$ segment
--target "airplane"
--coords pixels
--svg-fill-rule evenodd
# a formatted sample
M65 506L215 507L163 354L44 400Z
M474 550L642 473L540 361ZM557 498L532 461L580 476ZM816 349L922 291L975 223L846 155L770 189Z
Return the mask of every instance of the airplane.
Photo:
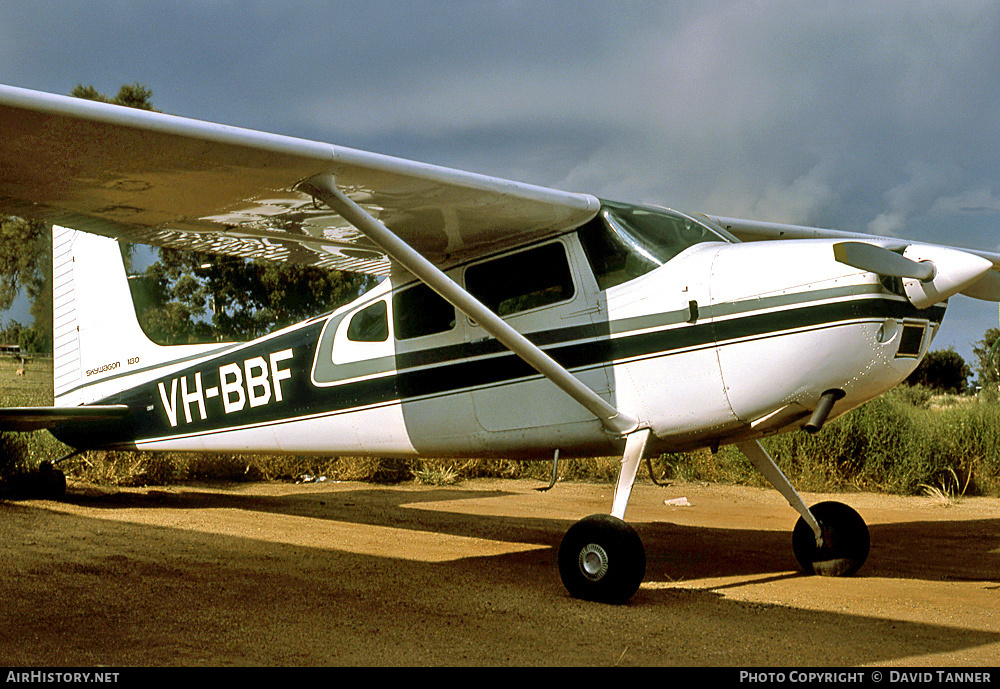
M578 599L620 604L631 600L646 574L645 546L624 517L639 463L658 453L736 445L800 515L791 535L794 555L805 572L848 577L864 564L871 548L868 527L855 509L833 500L808 507L759 441L768 434L810 432L900 383L916 368L940 327L949 298L958 294L1000 302L1000 254L842 231L746 220L617 202L332 145L0 85L0 211L53 225L54 407L0 410L0 429L47 429L74 448L430 457L553 458L619 455L622 459L610 512L585 517L569 528L558 549L558 568L567 592ZM368 273L384 279L350 304L249 342L164 346L149 341L137 321L117 240Z

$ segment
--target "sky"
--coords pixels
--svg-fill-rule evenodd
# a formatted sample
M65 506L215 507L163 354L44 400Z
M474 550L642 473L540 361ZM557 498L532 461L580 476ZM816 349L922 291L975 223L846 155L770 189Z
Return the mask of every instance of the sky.
M547 2L432 0L330 2L37 0L28 4L0 0L0 83L68 95L80 83L113 95L122 84L139 82L153 89L153 104L163 112L342 145L626 202L653 203L688 211L874 233L1000 252L1000 2L911 2L774 2L735 0L704 2ZM998 319L997 305L955 296L933 349L953 346L971 363L971 348Z

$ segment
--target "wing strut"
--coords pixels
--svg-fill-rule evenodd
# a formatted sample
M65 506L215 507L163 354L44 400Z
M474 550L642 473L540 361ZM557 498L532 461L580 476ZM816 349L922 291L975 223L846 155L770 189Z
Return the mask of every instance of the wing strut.
M584 384L565 368L518 332L375 218L348 197L337 186L333 174L323 174L311 178L300 184L299 189L313 195L349 222L402 266L479 325L488 333L596 416L610 433L625 435L637 429L639 425L637 420L615 408Z

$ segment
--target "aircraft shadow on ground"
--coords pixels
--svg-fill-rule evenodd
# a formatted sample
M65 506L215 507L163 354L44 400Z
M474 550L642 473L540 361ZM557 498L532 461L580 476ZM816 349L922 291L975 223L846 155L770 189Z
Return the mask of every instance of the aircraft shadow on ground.
M312 491L282 496L255 496L200 490L121 492L99 495L67 495L69 502L96 508L205 509L228 508L394 528L436 532L449 535L557 547L572 521L548 518L483 515L455 511L414 509L420 503L443 503L515 496L514 492L452 488L402 492L377 488L321 492ZM906 522L870 525L872 548L867 564L857 575L936 581L1000 581L1000 519ZM749 529L724 529L657 522L633 524L644 541L649 566L670 579L686 579L787 573L798 569L791 547L791 532Z
M904 522L869 525L872 545L868 560L857 576L909 579L929 581L967 581L1000 582L1000 519ZM655 563L671 576L679 578L704 578L773 573L799 569L792 550L791 532L744 529L722 529L657 523L636 525L646 545L648 560Z

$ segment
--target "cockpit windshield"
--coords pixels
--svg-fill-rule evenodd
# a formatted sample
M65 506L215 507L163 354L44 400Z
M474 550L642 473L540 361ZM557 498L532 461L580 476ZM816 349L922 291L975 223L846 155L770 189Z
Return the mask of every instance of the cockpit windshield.
M664 264L692 245L703 242L727 242L732 240L719 231L680 213L666 209L635 206L619 203L603 202L599 217L579 229L579 235L601 290L640 276Z

